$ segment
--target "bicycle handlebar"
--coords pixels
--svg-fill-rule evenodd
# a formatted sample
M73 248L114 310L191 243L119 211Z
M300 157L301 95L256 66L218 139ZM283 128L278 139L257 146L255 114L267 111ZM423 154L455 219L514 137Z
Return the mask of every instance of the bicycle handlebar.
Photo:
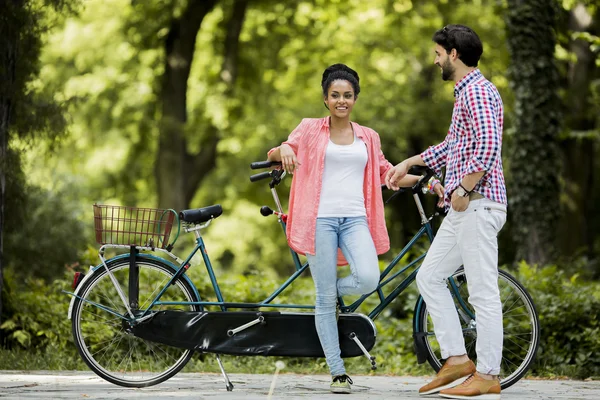
M421 178L410 189L413 193L417 193L426 182L428 182L431 177L435 175L435 172L431 169L425 166L412 166L408 172L415 175L421 175ZM255 182L269 178L273 178L278 181L281 179L281 170L273 170L271 171L267 171L250 176L250 181ZM281 166L281 161L259 161L250 163L251 169L258 169L269 168L273 166ZM389 198L386 202L387 203L398 195L408 190L408 188L400 188L396 193ZM387 188L386 185L381 185L382 190ZM272 182L275 184L280 182Z
M279 184L285 174L285 170L278 168L280 169L272 169L271 171L267 171L250 176L250 182L256 182L263 179L272 178L272 179L269 185L272 188ZM252 170L253 169L269 168L275 166L280 166L282 163L279 161L260 161L258 162L252 162L250 166Z
M250 166L252 170L253 169L259 169L268 168L272 166L276 166L281 165L281 161L260 161L258 162L252 162Z
M270 171L266 171L261 173L255 174L249 177L251 182L255 182L264 179L269 178L271 177L271 173Z
M427 167L423 166L413 166L407 171L411 174L417 175L421 175L417 183L410 188L407 187L401 188L397 191L385 201L386 205L388 203L402 193L406 192L406 191L411 189L412 193L417 193L421 190L422 186L428 182L431 177L435 175L435 172L431 169ZM387 188L387 185L382 185L382 190Z

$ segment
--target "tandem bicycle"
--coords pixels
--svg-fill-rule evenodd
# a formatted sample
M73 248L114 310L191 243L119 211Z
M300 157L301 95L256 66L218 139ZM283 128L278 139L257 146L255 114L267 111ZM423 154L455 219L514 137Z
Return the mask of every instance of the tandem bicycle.
M215 354L228 392L234 388L221 362L220 355L304 357L324 357L314 324L314 304L280 304L275 300L288 286L293 290L294 281L308 270L308 265L290 248L295 270L271 295L257 303L228 301L224 298L201 233L224 212L220 205L180 211L95 204L94 221L101 262L86 273L75 273L68 312L76 347L83 360L97 375L114 384L126 387L146 387L165 381L179 372L196 352ZM342 357L365 357L371 368L376 369L376 357L372 355L377 334L374 322L391 303L413 283L427 250L410 260L401 262L421 238L430 243L434 237L433 220L439 213L426 214L423 205L424 186L434 172L426 168L417 171L422 176L418 183L393 194L388 202L404 191L412 194L422 226L403 248L381 272L377 289L347 304L340 298L339 332ZM499 286L503 310L504 339L500 378L503 390L512 385L524 376L534 360L540 337L539 318L534 304L526 289L509 273L499 269ZM426 304L419 295L414 307L412 340L419 364L426 362L437 372L443 363ZM476 320L474 311L468 302L468 285L464 271L461 267L447 280L461 323L469 357L475 361ZM252 182L267 181L276 209L264 206L259 210L263 216L275 216L285 233L286 217L276 189L286 174L275 162L262 161L250 164L252 169L270 168L249 178ZM211 283L213 301L207 301L187 274L192 259L197 253L201 256ZM173 246L181 230L194 235L195 247L182 259L173 253ZM357 311L367 298L376 300L374 308L365 314ZM105 258L108 249L118 254Z

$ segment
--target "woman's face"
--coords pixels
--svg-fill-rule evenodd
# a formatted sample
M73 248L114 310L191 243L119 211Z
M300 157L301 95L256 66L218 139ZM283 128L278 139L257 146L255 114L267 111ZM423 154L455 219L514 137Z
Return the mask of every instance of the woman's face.
M328 95L324 100L330 111L331 116L342 118L348 118L356 101L353 87L350 82L343 80L334 80L328 89Z

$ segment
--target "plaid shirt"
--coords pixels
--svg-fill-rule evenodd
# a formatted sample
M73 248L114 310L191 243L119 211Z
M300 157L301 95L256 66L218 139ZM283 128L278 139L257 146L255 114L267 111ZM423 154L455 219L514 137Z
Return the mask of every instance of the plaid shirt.
M444 141L436 146L431 146L420 155L423 161L440 176L442 167L446 166L445 185L445 207L449 210L451 203L451 195L465 176L476 172L485 171L484 175L474 190L489 199L507 205L507 198L502 165L501 154L503 119L503 104L500 96L495 86L482 75L478 68L469 73L455 85L454 91L455 101L451 125Z

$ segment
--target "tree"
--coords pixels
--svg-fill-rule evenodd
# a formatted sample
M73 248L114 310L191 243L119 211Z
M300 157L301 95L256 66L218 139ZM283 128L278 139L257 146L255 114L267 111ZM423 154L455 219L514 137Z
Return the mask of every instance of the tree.
M18 206L8 210L7 188L11 187L17 190L23 190L15 183L21 174L19 155L10 148L11 140L15 138L30 140L34 137L54 137L64 130L65 123L60 105L42 95L27 85L39 73L39 55L42 42L41 38L45 30L43 23L50 12L32 0L5 0L0 17L0 293L3 285L4 251L4 239L6 224L6 212L18 213ZM48 4L59 13L73 11L73 2L66 0L48 0ZM16 206L15 198L19 198L19 193L12 193L12 205ZM2 313L2 300L0 296L0 320Z
M180 17L171 22L165 44L165 69L162 80L160 98L162 113L160 125L160 135L155 166L155 175L157 184L159 207L182 209L188 206L199 185L214 166L215 162L220 133L217 127L212 124L204 133L200 150L196 155L189 152L185 131L187 119L187 102L188 80L195 50L196 37L204 18L216 4L216 0L201 2L190 1ZM222 65L220 74L221 82L225 87L224 96L231 96L237 76L237 61L239 38L247 6L249 0L235 0L227 26Z
M594 242L598 232L596 219L589 217L596 214L594 210L596 206L594 193L598 191L597 163L593 162L598 151L598 130L600 126L598 103L594 103L593 86L600 81L600 69L589 38L593 36L597 37L600 32L600 13L597 6L594 12L582 2L577 2L571 9L564 11L563 45L570 56L563 63L565 79L563 84L565 95L565 131L561 138L561 149L564 166L563 176L564 184L564 214L561 221L560 238L561 253L569 256L578 253L582 248L584 254L590 259L594 257Z
M561 105L558 93L558 72L554 56L556 41L555 33L557 4L551 0L509 0L506 21L508 47L511 58L509 73L515 98L514 133L511 138L509 156L512 181L509 187L509 196L515 241L517 248L516 256L529 262L543 264L553 259L555 252L557 224L559 213L559 155L557 142L561 119Z

